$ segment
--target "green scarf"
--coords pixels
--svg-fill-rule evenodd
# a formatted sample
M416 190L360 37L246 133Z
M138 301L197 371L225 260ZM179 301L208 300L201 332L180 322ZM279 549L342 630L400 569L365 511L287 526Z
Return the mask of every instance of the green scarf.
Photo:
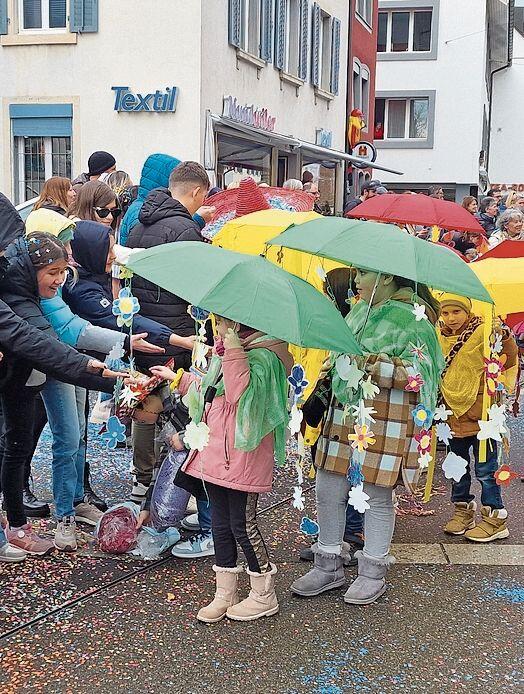
M414 365L424 380L424 384L421 389L421 401L431 409L435 408L441 372L445 365L434 326L429 320L416 321L412 303L392 298L380 305L370 309L366 302L360 301L354 306L346 318L346 322L355 335L365 355L376 354L384 354L390 357L397 357L410 364ZM333 368L333 392L341 404L356 404L359 398L358 393L347 388L346 382L341 379ZM425 360L417 360L412 351L414 345L424 345ZM413 295L412 300L422 304L421 300ZM333 362L340 355L331 353Z
M286 426L289 420L287 405L288 387L284 365L272 351L264 348L257 348L246 351L250 372L249 385L239 399L237 410L235 438L235 448L247 452L255 450L266 435L273 432L275 457L279 465L283 465L285 461ZM188 400L190 415L194 423L199 423L203 417L205 393L210 386L216 387L216 396L222 396L225 391L221 370L222 360L215 354L211 360L208 371L203 378L199 392L194 389Z

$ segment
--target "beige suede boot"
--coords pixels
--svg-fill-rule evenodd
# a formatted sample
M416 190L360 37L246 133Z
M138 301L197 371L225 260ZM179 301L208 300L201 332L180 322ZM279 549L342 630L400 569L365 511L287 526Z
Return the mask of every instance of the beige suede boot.
M476 503L473 501L469 502L458 502L454 503L455 509L453 518L445 525L444 530L445 533L453 535L463 535L466 531L475 527L475 521Z
M214 623L219 621L225 617L227 609L239 602L238 595L238 578L243 569L241 565L234 568L225 568L214 565L213 570L216 575L216 591L213 601L208 605L200 609L197 615L197 620L207 623Z
M233 620L242 621L252 621L261 617L274 615L278 612L279 608L276 594L274 589L277 570L275 564L270 564L270 571L261 574L247 570L250 579L251 589L247 598L227 609L227 616Z

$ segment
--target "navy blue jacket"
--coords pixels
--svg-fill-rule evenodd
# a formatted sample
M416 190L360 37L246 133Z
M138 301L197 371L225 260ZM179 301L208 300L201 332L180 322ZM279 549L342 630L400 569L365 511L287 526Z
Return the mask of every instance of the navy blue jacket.
M75 235L71 245L74 260L79 264L77 282L71 278L64 284L62 295L64 299L74 313L98 326L115 330L121 330L117 324L117 318L112 312L113 297L111 291L111 276L106 271L106 263L110 242L110 231L103 225L89 221L80 221L76 223ZM172 331L166 326L142 316L138 313L133 318L133 333L148 333L148 340L161 347L168 347ZM128 328L124 326L123 331L129 332Z

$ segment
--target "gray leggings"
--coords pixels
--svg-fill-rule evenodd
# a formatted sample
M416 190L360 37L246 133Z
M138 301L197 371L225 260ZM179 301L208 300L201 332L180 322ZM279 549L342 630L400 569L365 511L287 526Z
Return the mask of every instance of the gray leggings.
M340 554L345 526L345 514L350 487L346 476L321 469L317 470L316 487L317 515L320 528L318 547L328 553ZM386 488L364 482L364 492L370 496L368 501L370 508L364 513L364 533L365 539L364 554L370 558L383 559L388 556L395 524L394 497L392 488Z

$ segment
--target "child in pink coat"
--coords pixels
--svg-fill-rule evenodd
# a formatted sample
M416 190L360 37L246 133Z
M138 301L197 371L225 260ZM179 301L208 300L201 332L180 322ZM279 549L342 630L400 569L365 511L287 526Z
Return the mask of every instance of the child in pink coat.
M185 446L192 449L183 467L186 474L202 479L210 501L216 564L213 568L216 578L216 592L213 601L198 612L197 619L209 623L217 622L226 616L239 621L248 621L275 614L279 608L274 588L277 568L270 561L268 551L256 521L258 494L271 490L275 457L283 463L285 458L285 433L287 422L287 377L293 363L286 344L225 318L217 317L216 323L218 335L215 346L215 354L207 374L200 384L196 375L185 372L176 374L164 367L152 367L151 372L172 380L181 394L188 395L192 422L186 429ZM248 597L239 603L237 585L242 567L237 565L238 551L237 544L241 547L247 560L251 589ZM184 435L176 436L173 445L180 450L184 445ZM198 427L200 442L193 438Z

